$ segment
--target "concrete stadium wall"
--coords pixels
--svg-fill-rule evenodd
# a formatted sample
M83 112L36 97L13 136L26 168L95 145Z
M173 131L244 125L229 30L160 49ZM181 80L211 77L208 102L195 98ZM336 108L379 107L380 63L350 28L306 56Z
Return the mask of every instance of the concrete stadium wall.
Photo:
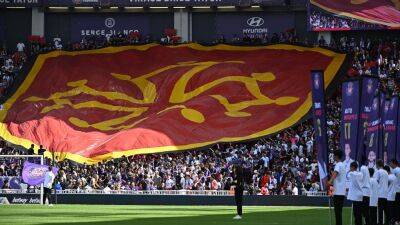
M26 42L28 37L31 33L32 9L6 9L0 8L0 46L6 45L9 50L15 50L17 43L21 41Z
M235 35L242 38L243 30L253 30L259 28L267 28L269 37L274 33L278 33L283 32L289 29L295 28L298 33L303 37L307 34L306 17L306 12L302 11L297 12L291 11L256 11L252 12L192 12L192 40L201 43L209 43L221 35L224 35L228 42ZM247 21L252 18L263 18L263 24L258 26L252 26L247 23ZM297 20L301 20L301 22L297 22Z
M233 196L196 196L174 195L124 195L102 194L59 194L57 197L57 204L94 204L117 205L235 205L234 198ZM328 197L287 196L258 196L252 195L244 197L244 205L251 206L306 206L327 207L329 206ZM38 203L39 201L39 195L35 194L0 194L0 197L6 197L11 204ZM350 206L349 201L345 205Z
M146 28L151 36L155 38L159 39L164 32L164 29L174 27L174 18L173 13L105 13L56 13L45 13L45 36L47 40L51 40L56 37L60 37L64 43L72 42L74 38L72 33L74 24L73 21L76 21L77 16L84 24L85 17L90 21L94 21L94 15L101 18L95 18L95 20L99 20L103 21L107 18L119 18L123 17L127 18L131 18L132 24L135 25L135 20L140 19L141 21L146 20Z

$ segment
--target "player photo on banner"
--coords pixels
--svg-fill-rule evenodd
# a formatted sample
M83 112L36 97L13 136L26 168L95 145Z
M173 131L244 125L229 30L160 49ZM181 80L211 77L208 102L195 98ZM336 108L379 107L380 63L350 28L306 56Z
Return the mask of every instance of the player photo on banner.
M357 156L356 158L358 162L363 162L366 158L366 151L365 153L367 143L366 136L368 121L369 114L371 111L371 107L375 92L378 87L379 82L377 78L373 77L369 77L361 79L361 87L360 110L360 115L358 124L359 128L358 137Z
M366 154L367 160L366 164L367 164L369 168L374 168L375 166L378 155L379 138L380 116L380 97L379 95L374 97L372 105L370 115L369 113L368 124L366 134Z
M348 171L350 168L350 164L355 161L356 158L358 129L359 117L359 103L360 99L359 92L359 83L359 80L349 81L342 84L342 117L341 124L340 141L341 149L344 150L345 156L344 162Z
M385 116L383 122L384 129L383 136L384 162L386 163L392 159L396 158L397 136L396 138L397 132L397 128L398 100L398 96L393 96L391 99L386 101L385 104Z

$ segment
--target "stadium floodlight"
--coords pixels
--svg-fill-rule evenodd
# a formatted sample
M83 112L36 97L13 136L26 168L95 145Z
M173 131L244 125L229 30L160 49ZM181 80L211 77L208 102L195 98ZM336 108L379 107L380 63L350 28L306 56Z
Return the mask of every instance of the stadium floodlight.
M29 193L27 190L27 185L23 183L19 183L22 178L22 171L24 162L27 160L31 162L40 163L40 165L44 165L44 155L0 155L0 164L5 163L3 164L12 163L17 163L21 168L21 170L17 176L0 176L2 183L6 181L8 182L12 180L16 181L13 188L2 189L3 183L0 187L0 197L8 197L12 196L13 197L8 199L11 204L15 203L30 204L36 204L38 203L42 205L44 196L44 187L42 182L40 185L40 195L39 199L29 197L23 198L19 196L26 195L24 196L38 194L35 186L34 193ZM16 188L17 184L19 184L19 188ZM16 198L13 196L18 196Z

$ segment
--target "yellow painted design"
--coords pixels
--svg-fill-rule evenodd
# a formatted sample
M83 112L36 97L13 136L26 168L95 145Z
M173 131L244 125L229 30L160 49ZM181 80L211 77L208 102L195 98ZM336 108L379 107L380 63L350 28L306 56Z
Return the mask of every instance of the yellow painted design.
M158 93L155 85L149 79L171 69L179 67L189 67L190 69L181 76L176 83L171 93L169 100L170 104L179 104L179 107L184 107L179 111L184 118L195 123L204 123L205 117L200 111L193 109L188 109L184 104L201 94L224 83L231 82L235 82L242 83L255 99L232 104L227 98L221 95L210 95L226 108L225 115L232 117L242 117L251 116L251 114L243 111L249 107L254 106L273 104L283 105L292 104L300 99L296 97L281 97L275 100L269 98L262 93L257 82L270 82L275 80L275 76L271 72L259 73L252 73L251 77L245 76L227 76L213 81L203 85L190 92L185 91L190 80L201 72L206 70L213 66L220 64L245 64L241 61L236 61L216 62L212 61L200 62L190 61L192 62L183 62L161 68L146 74L133 78L129 75L112 73L110 75L117 79L129 82L138 88L143 95L143 99L137 99L120 92L107 92L95 90L87 85L88 80L80 80L67 83L67 86L73 88L64 92L57 92L52 94L47 98L42 98L35 96L28 97L24 101L30 102L51 101L55 104L44 107L40 112L44 114L54 110L62 109L66 105L70 106L75 109L90 108L95 108L105 110L112 112L129 112L129 114L119 117L91 124L84 120L74 117L69 117L69 122L78 127L83 128L94 128L100 131L120 130L132 128L138 124L137 121L127 125L121 125L132 119L139 117L148 110L149 105L154 103ZM95 97L99 96L104 97L110 100L121 100L140 105L146 105L146 107L127 107L103 103L96 101L88 101L76 104L73 104L69 98L83 93ZM177 108L173 106L167 108L167 110Z
M185 109L181 109L181 113L183 116L185 118L190 121L197 123L202 123L206 120L205 119L202 113L198 111L197 110L184 108Z
M395 6L396 9L400 11L400 0L391 0Z
M350 0L351 4L357 4L355 5L363 4L369 1L370 0L351 0L351 2Z
M268 135L279 131L293 125L303 117L311 109L311 93L309 93L306 100L302 104L294 113L279 123L273 126L247 136L237 137L224 137L216 140L212 140L205 142L182 145L154 147L148 148L125 150L116 149L112 152L92 157L85 157L76 153L64 152L60 149L54 149L59 160L70 159L80 163L94 164L104 160L139 154L143 154L173 151L191 149L209 145L220 142L233 142L243 140L252 139ZM24 82L19 88L16 93L3 104L3 110L0 110L0 136L11 143L21 145L28 149L32 143L32 141L12 135L8 129L7 125L4 121L8 111L19 97L25 93L34 81L44 63L47 59L65 55L72 56L84 54L97 54L114 53L129 50L145 51L159 45L153 44L148 45L116 47L112 47L101 49L70 52L60 51L56 51L45 54L39 56ZM346 56L345 54L339 54L332 51L320 48L312 48L282 44L265 46L231 46L227 45L205 46L197 44L185 44L177 46L168 46L168 48L189 48L201 51L213 51L217 50L232 51L249 51L265 49L272 49L292 51L310 51L319 53L332 58L332 61L326 69L324 74L325 82L325 88L329 85L342 64ZM182 105L173 105L157 113L163 113L170 110L187 108ZM46 157L51 158L51 153L47 151L45 154ZM135 122L136 124L148 118L145 117ZM37 100L43 98L31 98L31 100ZM276 104L279 104L280 99L276 99ZM62 104L56 104L54 105L63 106ZM185 62L188 63L195 63L193 62Z

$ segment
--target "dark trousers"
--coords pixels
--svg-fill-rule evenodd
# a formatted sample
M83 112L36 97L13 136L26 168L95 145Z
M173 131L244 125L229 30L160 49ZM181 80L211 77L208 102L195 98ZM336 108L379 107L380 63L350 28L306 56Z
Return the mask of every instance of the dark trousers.
M235 192L235 200L237 208L237 215L240 215L241 217L242 213L243 197L243 190L244 190L243 186L238 185L237 187L236 185Z
M395 220L396 208L395 201L387 201L387 217L386 217L387 219L386 224L394 224Z
M400 192L398 192L397 194L396 192L395 205L395 213L396 211L394 218L396 222L400 222Z
M49 188L44 187L44 193L43 200L43 204L45 204L46 199L48 199L48 203L51 204L52 200L51 199L51 189Z
M378 201L378 224L381 225L387 224L388 221L386 220L388 219L387 216L387 199L381 198L379 198ZM384 219L385 216L385 220ZM385 223L383 222L385 221Z
M362 218L363 202L361 201L354 201L352 202L353 204L353 213L355 221L355 225L362 225Z
M336 225L342 225L342 212L345 196L334 195L333 197L333 201L334 207L335 217Z
M377 207L369 207L370 223L370 225L377 225L377 209L378 211Z
M364 219L366 225L370 225L369 207L370 198L366 196L363 197L362 208L362 216Z

